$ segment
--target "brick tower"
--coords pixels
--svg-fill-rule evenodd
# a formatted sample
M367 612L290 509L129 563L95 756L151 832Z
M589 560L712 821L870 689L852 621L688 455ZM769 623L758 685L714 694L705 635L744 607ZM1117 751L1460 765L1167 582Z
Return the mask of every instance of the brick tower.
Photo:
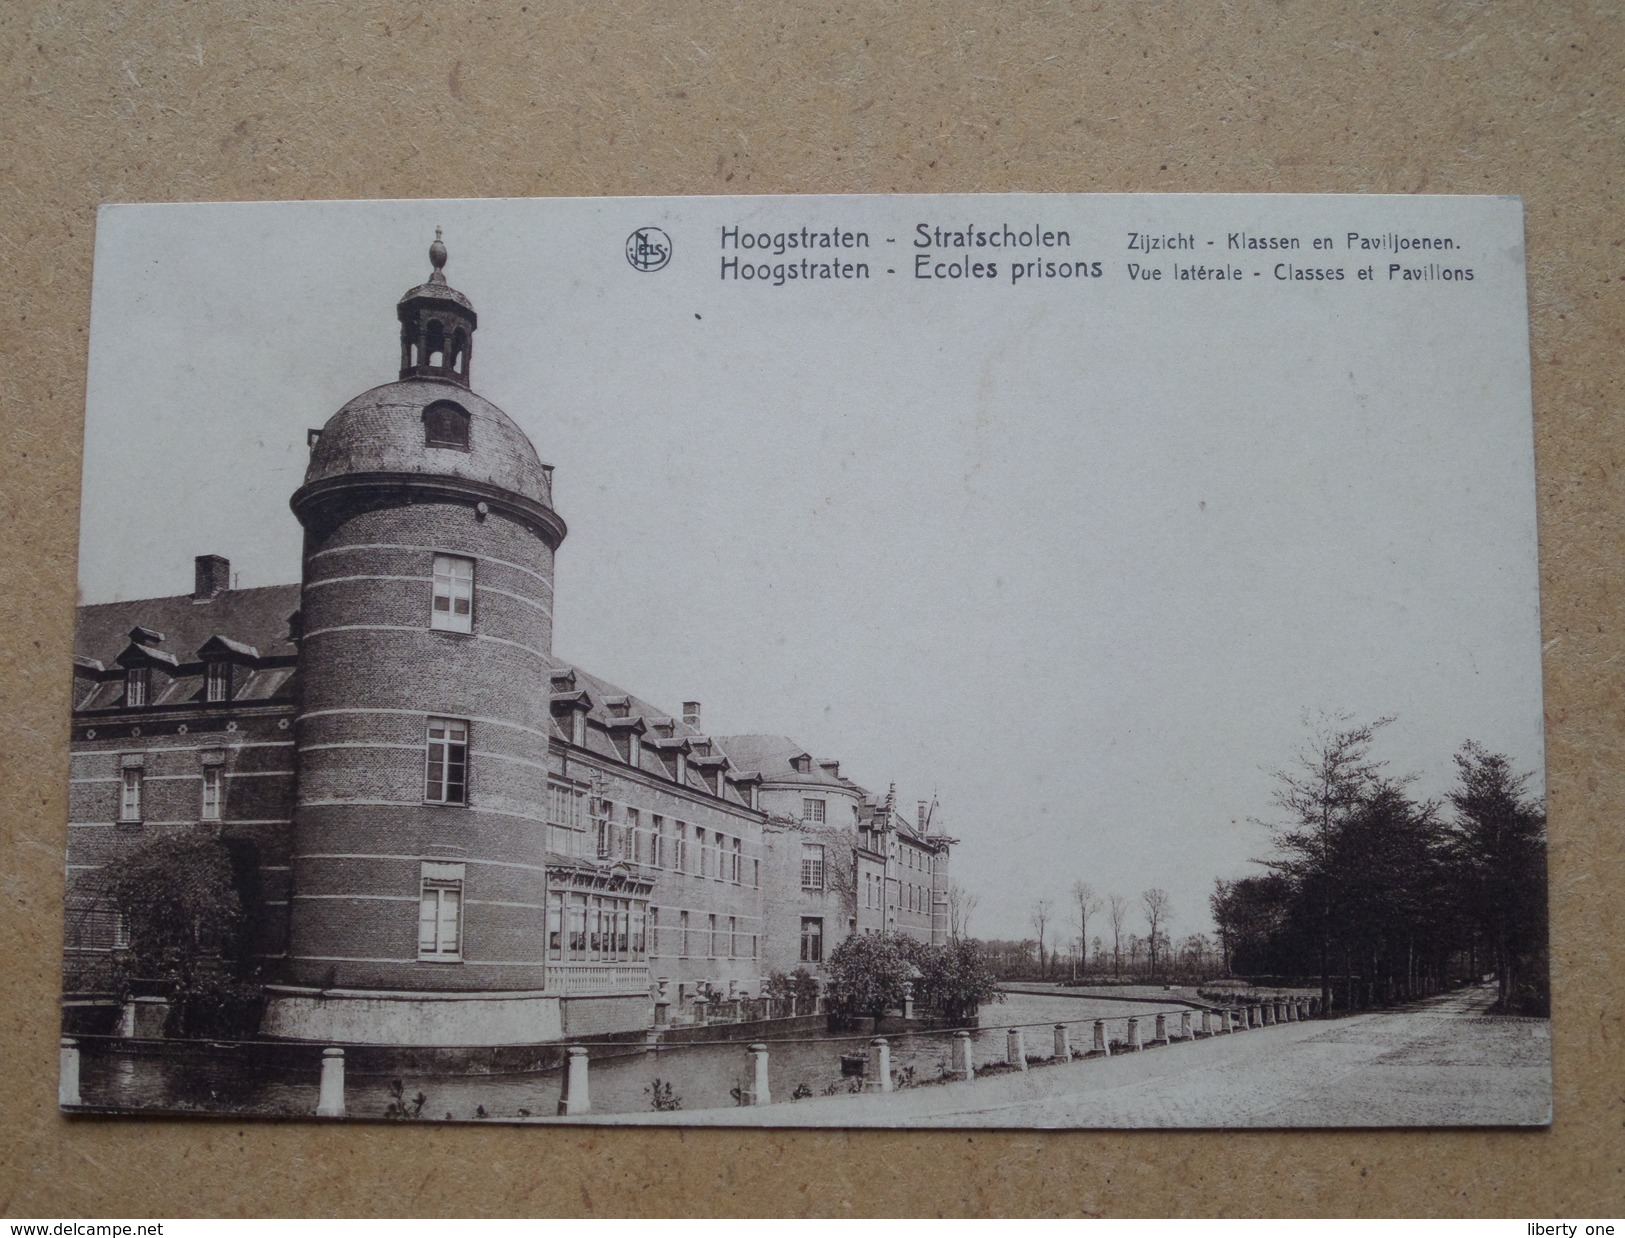
M545 831L554 555L567 530L552 507L551 473L519 426L469 386L476 311L442 274L448 255L437 230L430 278L400 299L400 378L355 397L312 436L309 470L290 503L303 528L297 779L288 956L282 983L270 987L265 1031L271 1035L345 1043L479 1044L541 1041L559 1034L557 1000L543 995L546 891L540 839Z

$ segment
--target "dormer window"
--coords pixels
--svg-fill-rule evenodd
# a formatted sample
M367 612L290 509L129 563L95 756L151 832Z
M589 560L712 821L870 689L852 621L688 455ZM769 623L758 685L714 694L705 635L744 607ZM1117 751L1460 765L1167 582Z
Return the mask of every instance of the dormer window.
M641 738L635 731L629 734L628 764L636 768L641 766Z
M470 446L470 414L459 405L450 401L437 401L424 410L425 440L427 446L468 450Z
M811 756L806 754L802 754L792 758L790 763L795 772L802 773L811 773Z
M138 707L148 704L150 687L150 669L146 667L131 667L126 670L125 701L126 707Z
M225 660L216 660L206 664L206 681L205 698L207 702L213 703L228 702L232 697L232 664Z

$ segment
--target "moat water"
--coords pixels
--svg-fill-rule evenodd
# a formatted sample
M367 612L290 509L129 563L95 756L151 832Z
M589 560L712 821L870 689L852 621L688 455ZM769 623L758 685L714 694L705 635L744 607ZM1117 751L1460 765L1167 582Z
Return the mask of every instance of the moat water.
M259 1059L252 1046L188 1049L183 1052L128 1051L113 1042L86 1048L81 1065L81 1100L88 1109L276 1117L313 1116L319 1087L320 1049L311 1048L309 1069L288 1064L286 1049L275 1067ZM749 1088L753 1062L744 1042L677 1045L592 1059L590 1070L591 1103L594 1113L641 1113L654 1109L657 1089L663 1102L691 1111L736 1105L733 1090ZM410 1106L422 1095L421 1120L518 1121L555 1117L564 1081L559 1070L514 1074L365 1073L353 1068L347 1073L345 1095L349 1118L384 1119L399 1094ZM1105 1019L1110 1039L1125 1039L1127 1018L1139 1017L1142 1037L1150 1039L1157 1012L1170 1013L1169 1030L1178 1033L1178 1001L1133 1002L1107 997L1013 993L983 1008L971 1041L977 1065L1005 1061L1008 1027L1023 1026L1026 1054L1046 1058L1053 1050L1053 1025L1064 1021L1077 1052L1090 1047L1095 1019ZM796 1094L816 1096L852 1089L861 1081L843 1074L841 1056L863 1054L870 1038L828 1036L768 1041L770 1086L774 1102L790 1102ZM893 1072L901 1085L929 1083L950 1071L954 1036L950 1031L889 1036Z

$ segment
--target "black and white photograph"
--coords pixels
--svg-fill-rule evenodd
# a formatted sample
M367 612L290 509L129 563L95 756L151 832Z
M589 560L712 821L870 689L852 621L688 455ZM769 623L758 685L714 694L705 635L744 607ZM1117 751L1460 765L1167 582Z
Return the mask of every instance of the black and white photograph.
M102 206L96 229L72 683L59 1102L72 1115L789 1127L1266 1128L1546 1126L1552 1115L1544 744L1530 363L1521 202L1493 197L999 194L223 203Z

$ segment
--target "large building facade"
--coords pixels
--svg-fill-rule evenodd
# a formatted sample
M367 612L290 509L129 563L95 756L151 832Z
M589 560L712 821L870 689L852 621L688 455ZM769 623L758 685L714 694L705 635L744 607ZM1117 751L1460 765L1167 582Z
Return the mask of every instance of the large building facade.
M430 278L399 300L399 376L353 399L310 435L310 464L291 506L305 533L299 585L233 590L226 559L199 556L193 594L81 607L76 641L65 985L69 1005L107 1002L126 928L105 894L110 867L157 835L207 828L225 843L269 974L264 1035L329 1042L464 1045L541 1042L649 1027L657 1003L679 1021L699 997L759 992L770 972L818 965L847 934L888 930L944 941L948 839L901 822L892 808L784 739L706 736L695 701L673 715L556 657L552 651L553 563L567 530L552 504L552 473L522 430L470 383L477 312L443 275L447 252L436 236Z

